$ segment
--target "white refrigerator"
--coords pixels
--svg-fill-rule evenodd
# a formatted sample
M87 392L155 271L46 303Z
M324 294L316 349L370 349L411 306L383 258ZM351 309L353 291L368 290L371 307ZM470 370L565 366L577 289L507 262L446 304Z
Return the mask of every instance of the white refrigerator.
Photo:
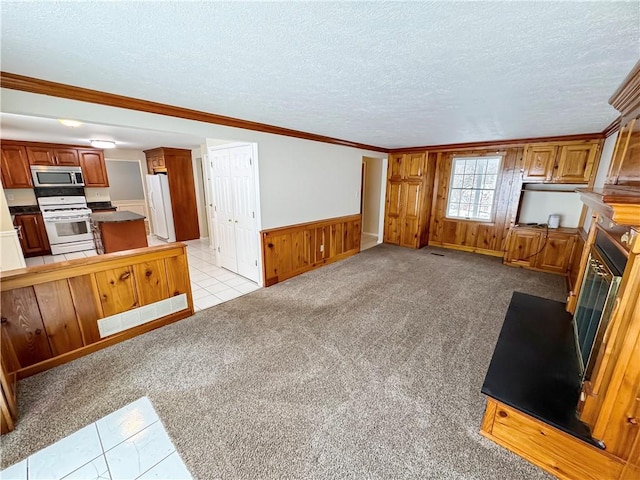
M153 231L152 232L155 236L162 240L169 242L176 242L171 200L167 176L163 174L157 174L155 175L147 175L147 184L149 196L150 210Z

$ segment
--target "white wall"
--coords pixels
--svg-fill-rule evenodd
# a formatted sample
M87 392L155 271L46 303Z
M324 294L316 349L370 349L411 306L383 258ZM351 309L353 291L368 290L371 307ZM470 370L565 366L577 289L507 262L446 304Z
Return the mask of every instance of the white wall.
M11 90L2 89L2 112L57 118L64 117L92 123L100 123L188 134L209 138L227 139L233 141L258 143L262 219L261 224L264 229L359 213L360 206L360 177L362 156L382 158L387 156L376 152L223 126L153 114L75 101Z
M202 151L199 147L195 149L192 149L192 164L194 181L194 185L196 193L196 202L198 218L199 230L201 238L208 238L208 231L209 233L206 211L206 207L204 193L204 189L202 169Z
M378 235L379 231L381 208L381 195L383 168L382 170L383 159L377 158L363 157L363 161L366 165L364 191L363 214L363 233Z
M597 173L594 182L594 188L601 188L604 186L609 168L611 163L616 142L619 132L616 132L610 136L605 140ZM583 228L588 233L592 220L592 209L588 208Z
M17 235L15 231L2 185L0 183L0 271L10 270L25 267L25 261Z

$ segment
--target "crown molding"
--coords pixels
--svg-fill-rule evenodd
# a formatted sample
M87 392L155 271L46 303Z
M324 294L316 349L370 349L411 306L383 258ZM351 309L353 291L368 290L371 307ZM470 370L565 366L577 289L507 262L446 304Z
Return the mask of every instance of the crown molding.
M619 87L609 99L609 104L615 108L625 117L630 113L640 109L640 61L638 61Z
M0 87L10 89L103 105L151 113L237 128L297 138L355 148L386 153L388 149L382 147L364 144L306 132L204 112L105 92L35 78L6 72L0 72Z
M605 138L607 138L612 135L620 129L622 117L620 116L617 118L606 127L602 132Z

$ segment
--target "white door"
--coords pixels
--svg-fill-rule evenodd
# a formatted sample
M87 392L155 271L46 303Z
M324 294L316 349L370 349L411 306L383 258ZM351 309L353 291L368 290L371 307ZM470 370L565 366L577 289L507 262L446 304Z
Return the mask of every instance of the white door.
M256 282L259 282L258 249L259 240L256 225L256 204L253 150L251 144L224 148L210 149L208 155L211 172L212 192L219 260L219 265Z
M156 175L147 175L147 182L149 194L150 207L153 225L153 233L162 238L168 238L168 233L167 226L162 203L163 202L160 181L160 177Z
M236 245L237 273L254 281L258 281L258 249L255 214L255 199L254 176L252 153L252 147L248 145L229 149L230 178L231 178Z
M212 150L209 155L212 168L213 191L214 197L214 208L216 216L218 250L219 260L221 266L237 273L238 270L237 265L232 190L229 163L229 154L228 150Z

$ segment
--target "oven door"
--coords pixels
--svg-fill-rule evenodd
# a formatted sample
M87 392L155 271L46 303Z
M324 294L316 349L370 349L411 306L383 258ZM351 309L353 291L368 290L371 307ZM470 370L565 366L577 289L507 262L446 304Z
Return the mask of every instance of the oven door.
M91 240L93 240L93 236L91 230L88 216L84 216L73 218L53 218L45 219L45 226L50 244L54 245Z

